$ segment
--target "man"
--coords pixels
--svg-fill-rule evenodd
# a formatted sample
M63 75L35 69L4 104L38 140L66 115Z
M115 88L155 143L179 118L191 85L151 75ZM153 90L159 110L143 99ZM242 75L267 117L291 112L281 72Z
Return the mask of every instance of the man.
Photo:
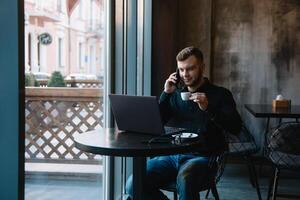
M188 47L179 52L176 58L180 78L175 72L170 75L166 81L164 86L164 90L161 95L159 104L164 121L176 126L185 128L190 132L201 134L203 141L199 147L199 151L185 154L155 157L147 162L147 169L145 191L145 199L159 200L168 198L158 189L163 186L175 181L180 200L199 200L199 189L208 182L208 175L213 168L215 174L215 168L211 167L212 158L220 154L228 148L223 134L223 130L238 134L241 128L241 119L236 109L236 106L233 98L231 92L224 88L216 86L210 83L208 79L203 76L205 66L203 60L203 54L198 48L192 47ZM126 189L128 194L132 195L132 176L127 180ZM191 92L190 101L183 101L181 97L181 92ZM181 81L184 86L183 88L177 88L177 81Z

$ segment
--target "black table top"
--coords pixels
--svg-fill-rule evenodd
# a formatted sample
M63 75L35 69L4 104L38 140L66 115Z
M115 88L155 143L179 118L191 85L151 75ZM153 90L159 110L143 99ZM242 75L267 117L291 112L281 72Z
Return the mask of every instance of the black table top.
M164 155L168 155L182 153L187 153L192 151L195 146L200 144L196 142L184 143L179 145L171 143L154 143L148 144L147 141L156 136L137 133L123 132L118 132L113 129L104 129L102 130L96 130L76 135L75 138L75 146L79 149L83 151L96 154L113 156L136 157L143 157Z
M268 117L275 118L300 118L300 105L293 105L289 108L273 108L272 105L268 104L245 104L245 108L254 116L260 118L264 118Z

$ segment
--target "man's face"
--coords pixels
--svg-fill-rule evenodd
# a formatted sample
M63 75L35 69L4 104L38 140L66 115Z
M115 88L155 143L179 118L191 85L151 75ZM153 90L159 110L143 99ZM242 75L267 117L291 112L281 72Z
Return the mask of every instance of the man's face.
M177 61L177 63L179 71L180 76L183 81L185 85L190 87L197 86L201 81L203 74L204 69L204 65L202 61L198 61L196 57L193 55L184 60L185 61Z

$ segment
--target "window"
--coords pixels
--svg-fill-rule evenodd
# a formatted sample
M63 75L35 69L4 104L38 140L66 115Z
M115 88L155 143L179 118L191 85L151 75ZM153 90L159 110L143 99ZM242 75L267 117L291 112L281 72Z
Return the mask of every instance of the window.
M31 55L32 51L31 53L32 49L32 42L31 35L29 32L28 37L28 50L27 48L28 56L28 60L29 72L30 70L30 69L32 65L32 59Z
M94 67L95 58L95 54L93 45L90 46L89 59L89 73L93 73L95 71L93 70L95 66Z
M41 61L41 45L39 41L37 43L37 59L38 71L40 71Z
M58 12L62 12L62 0L57 0L57 10Z
M35 4L36 2L36 9L40 10L41 9L42 9L43 4L42 0L36 0Z
M95 51L99 48L105 46L105 37L100 32L91 34L88 28L88 21L83 21L84 13L88 13L90 1L86 0L71 1L67 0L34 0L40 6L33 6L32 0L24 0L25 12L29 19L24 24L24 32L28 33L24 38L26 45L26 64L31 66L27 67L26 78L25 105L25 200L54 199L102 199L103 189L103 161L102 156L89 154L76 148L74 142L74 137L78 134L97 129L102 129L105 121L104 112L103 90L104 86L104 59L95 60L96 55L100 58L105 58L104 51ZM97 0L91 19L105 17L104 0ZM44 33L50 34L51 38L50 43L39 42L39 36ZM67 10L69 15L61 15L62 10ZM52 5L53 9L49 10L49 5ZM93 64L89 64L90 57ZM88 191L82 193L83 189Z
M90 30L93 30L94 26L93 28L93 0L90 0L90 4L89 8L90 6L89 17L89 22Z
M78 68L81 69L84 67L84 56L83 43L81 42L79 42L78 47Z
M64 56L62 55L64 55L63 40L62 38L58 38L58 66L60 67L64 67L64 62L63 62L64 60Z
M79 19L83 19L83 2L80 0L79 0L78 7L78 17Z

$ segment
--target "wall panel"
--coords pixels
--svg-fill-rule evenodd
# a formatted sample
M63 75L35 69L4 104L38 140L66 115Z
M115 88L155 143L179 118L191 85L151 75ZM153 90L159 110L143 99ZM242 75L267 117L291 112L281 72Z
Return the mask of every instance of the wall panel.
M262 139L261 130L264 125L264 121L255 119L249 116L245 111L243 107L244 103L271 103L276 94L280 94L292 100L292 104L300 104L300 91L298 85L300 85L300 41L300 17L300 1L292 0L239 0L235 1L227 0L216 0L215 4L214 43L214 64L212 67L212 74L214 83L226 87L232 91L245 121L252 125L257 139Z

